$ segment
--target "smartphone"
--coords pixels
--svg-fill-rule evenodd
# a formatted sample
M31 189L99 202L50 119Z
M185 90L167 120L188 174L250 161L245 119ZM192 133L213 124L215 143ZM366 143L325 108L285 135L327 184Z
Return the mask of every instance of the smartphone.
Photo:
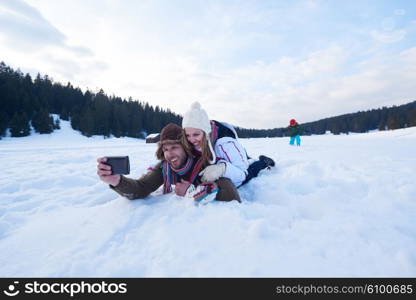
M129 157L127 156L108 156L106 161L105 164L111 166L112 168L112 175L126 175L130 173L130 168Z

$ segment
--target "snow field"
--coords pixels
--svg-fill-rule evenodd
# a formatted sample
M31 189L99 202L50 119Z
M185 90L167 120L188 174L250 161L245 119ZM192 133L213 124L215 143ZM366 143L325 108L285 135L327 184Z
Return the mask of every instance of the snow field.
M240 190L243 204L214 202L201 207L175 195L162 195L158 192L144 200L130 201L111 191L96 175L96 157L108 155L129 155L132 173L128 177L139 177L154 161L155 145L128 138L87 138L70 129L68 122L61 121L62 129L46 136L36 134L23 138L5 138L0 141L0 160L3 170L0 180L0 276L90 277L99 276L124 277L312 277L316 276L331 277L349 276L372 277L390 276L399 277L416 275L416 171L416 128L384 132L336 136L330 135L302 137L302 147L289 147L287 138L245 139L240 140L253 158L263 153L275 159L277 168L263 172Z

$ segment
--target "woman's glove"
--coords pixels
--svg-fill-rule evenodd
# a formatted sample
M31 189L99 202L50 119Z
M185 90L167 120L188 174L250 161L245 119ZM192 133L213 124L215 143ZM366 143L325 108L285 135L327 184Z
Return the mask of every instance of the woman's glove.
M219 164L211 165L207 166L204 170L199 173L200 176L202 176L201 181L204 182L213 182L217 180L224 175L226 168L226 167L225 163L217 163Z

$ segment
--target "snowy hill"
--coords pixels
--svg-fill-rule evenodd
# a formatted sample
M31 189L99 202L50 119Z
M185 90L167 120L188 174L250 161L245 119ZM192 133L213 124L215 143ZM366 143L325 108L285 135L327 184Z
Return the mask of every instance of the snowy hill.
M154 160L155 144L145 144L143 140L124 138L117 139L87 138L72 130L67 122L61 121L61 129L49 135L34 135L23 138L5 138L0 141L0 162L3 170L0 180L0 276L81 276L166 276L179 277L234 276L241 277L270 276L305 277L372 276L416 276L416 128L361 134L335 136L331 135L303 137L302 147L289 147L287 138L242 139L251 157L265 154L275 158L278 168L265 172L240 190L243 203L212 203L198 208L185 199L174 195L152 196L145 200L130 201L117 195L98 179L96 172L96 157L108 155L130 155L132 177L139 177Z

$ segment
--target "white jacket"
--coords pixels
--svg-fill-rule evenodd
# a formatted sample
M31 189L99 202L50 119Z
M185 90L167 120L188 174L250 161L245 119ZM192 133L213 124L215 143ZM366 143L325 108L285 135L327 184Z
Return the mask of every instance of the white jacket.
M246 152L242 145L241 145L237 139L230 137L222 137L217 140L214 146L214 150L218 160L217 163L225 163L226 167L225 174L222 176L228 178L235 184L236 187L240 186L245 179L247 174L247 169L249 164Z

